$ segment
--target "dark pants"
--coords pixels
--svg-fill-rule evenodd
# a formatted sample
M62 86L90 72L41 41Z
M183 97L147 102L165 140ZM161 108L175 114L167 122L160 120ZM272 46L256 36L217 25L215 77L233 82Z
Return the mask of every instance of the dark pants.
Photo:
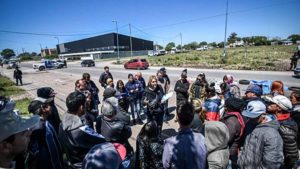
M169 116L170 114L168 110L168 101L167 99L163 105L164 107L164 114L165 116Z
M290 70L293 69L295 69L297 66L297 61L291 61L290 66Z
M16 85L18 86L19 83L18 83L20 80L20 84L22 87L22 78L16 78Z

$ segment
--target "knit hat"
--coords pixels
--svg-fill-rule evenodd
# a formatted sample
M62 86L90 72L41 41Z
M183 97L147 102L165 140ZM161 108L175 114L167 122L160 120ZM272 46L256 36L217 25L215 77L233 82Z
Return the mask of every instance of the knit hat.
M260 86L253 84L252 84L248 86L245 93L252 92L250 93L254 93L258 96L262 95L262 90Z
M247 105L245 110L243 112L242 110L242 115L250 118L255 118L266 112L266 107L263 102L262 102L258 100L253 100L255 101L250 101Z
M83 169L99 168L102 169L118 169L120 166L122 162L122 160L117 150L113 144L108 142L106 142L104 143L98 144L91 148L91 149L86 155L83 161L82 166Z
M241 99L233 97L226 99L225 102L225 107L230 110L232 111L236 111L239 112L244 109L244 108L246 105L245 101Z
M55 96L56 94L52 88L50 87L41 87L43 88L39 88L37 91L37 96L42 98L47 99Z
M101 109L101 113L105 116L113 116L117 114L119 110L118 105L118 99L114 97L112 97L103 101Z
M111 87L107 87L104 91L103 93L103 97L106 98L114 97L116 93L116 90L115 89Z
M288 111L292 109L292 104L290 100L286 97L282 95L276 95L278 96L274 96L273 98L267 96L265 97L266 101L268 101L276 104L283 109L283 110Z
M181 78L187 78L187 69L185 69L182 71Z

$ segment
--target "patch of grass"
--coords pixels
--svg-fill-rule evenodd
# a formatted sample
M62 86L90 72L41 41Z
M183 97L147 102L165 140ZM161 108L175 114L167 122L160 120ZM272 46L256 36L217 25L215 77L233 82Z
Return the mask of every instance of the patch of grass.
M20 111L20 115L24 116L28 116L30 115L28 111L28 106L32 100L33 99L27 98L23 98L25 99L18 100L16 101L16 105L15 109L18 109Z
M211 50L205 51L191 51L187 53L168 54L163 56L153 57L149 57L150 65L157 66L176 66L186 64L191 67L202 68L212 68L221 67L227 69L243 69L250 70L248 69L257 70L285 70L289 66L290 58L296 50L296 44L291 46L253 46L245 48L243 47L231 48L227 49L226 63L223 64L220 56L222 55L223 49L216 48ZM165 62L160 62L163 60Z
M14 82L13 82L7 77L0 75L0 95L3 96L9 96L23 94L26 92L22 89L17 87Z

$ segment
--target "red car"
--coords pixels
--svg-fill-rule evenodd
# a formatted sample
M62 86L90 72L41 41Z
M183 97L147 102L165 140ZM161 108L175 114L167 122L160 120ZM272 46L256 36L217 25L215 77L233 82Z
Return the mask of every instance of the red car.
M125 63L124 66L125 69L148 69L149 65L148 61L146 59L138 58L136 59L132 59Z

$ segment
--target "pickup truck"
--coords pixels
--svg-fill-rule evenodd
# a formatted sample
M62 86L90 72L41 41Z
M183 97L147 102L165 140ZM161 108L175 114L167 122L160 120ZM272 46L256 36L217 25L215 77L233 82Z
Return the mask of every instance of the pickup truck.
M64 65L63 63L50 60L44 60L46 61L42 61L38 63L34 63L33 65L33 69L38 69L39 71L43 71L47 69L58 69L63 67Z

